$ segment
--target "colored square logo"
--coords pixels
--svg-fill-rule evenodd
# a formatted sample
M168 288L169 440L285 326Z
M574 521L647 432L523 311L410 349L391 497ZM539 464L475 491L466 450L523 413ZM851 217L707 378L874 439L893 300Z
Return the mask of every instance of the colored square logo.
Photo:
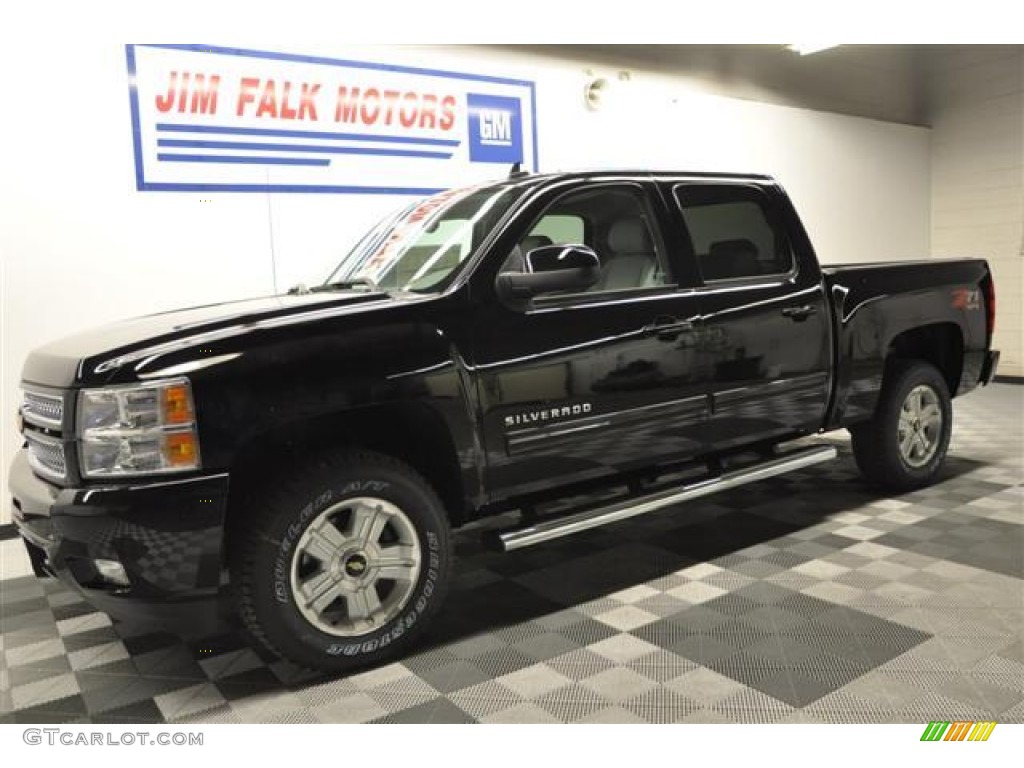
M471 162L512 163L523 161L523 144L521 102L518 98L469 93L467 98L469 129L469 158Z

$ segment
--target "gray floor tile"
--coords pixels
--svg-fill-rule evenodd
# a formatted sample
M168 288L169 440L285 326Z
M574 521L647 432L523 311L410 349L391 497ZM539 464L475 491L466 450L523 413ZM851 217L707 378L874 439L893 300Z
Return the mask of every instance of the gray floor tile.
M1024 425L993 431L990 426L1024 401L1024 388L998 384L956 402L957 418L946 479L935 486L891 498L860 482L845 432L818 439L840 451L835 462L729 492L667 512L504 556L483 550L475 536L457 536L460 567L438 629L404 659L373 669L331 678L273 661L230 636L185 643L170 632L110 621L60 584L22 575L0 582L0 721L5 722L404 722L841 722L924 723L936 717L1024 722L1024 492L1021 487Z

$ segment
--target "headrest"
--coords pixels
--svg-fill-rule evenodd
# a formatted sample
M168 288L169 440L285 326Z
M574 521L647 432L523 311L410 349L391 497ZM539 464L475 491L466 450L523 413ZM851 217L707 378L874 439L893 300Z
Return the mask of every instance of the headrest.
M553 244L553 241L549 237L542 235L529 235L522 240L522 249L525 254L537 248Z
M701 258L701 268L706 279L720 279L746 277L760 274L761 270L758 260L758 249L752 241L745 239L731 239L710 244L707 256Z
M709 257L714 258L724 255L732 256L743 255L751 255L756 258L758 254L757 246L751 241L747 239L730 239L716 242L710 245L708 253Z
M618 254L651 254L653 250L649 228L641 217L617 220L611 227L608 233L608 244L611 250Z

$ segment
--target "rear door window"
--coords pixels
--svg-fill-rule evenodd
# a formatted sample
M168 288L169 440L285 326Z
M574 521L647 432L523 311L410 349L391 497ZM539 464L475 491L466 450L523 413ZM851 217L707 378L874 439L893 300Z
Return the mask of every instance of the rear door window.
M675 188L674 195L680 210L701 276L706 281L755 278L765 276L782 276L791 272L794 264L792 251L782 230L771 218L766 196L755 188L739 185L683 185Z

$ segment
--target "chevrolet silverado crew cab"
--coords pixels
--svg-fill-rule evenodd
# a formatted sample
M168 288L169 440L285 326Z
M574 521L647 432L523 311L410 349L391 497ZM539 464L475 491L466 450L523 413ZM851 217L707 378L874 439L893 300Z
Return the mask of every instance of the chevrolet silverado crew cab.
M784 190L768 177L694 173L594 172L512 176L497 183L447 191L413 203L368 232L324 283L281 295L146 316L60 340L30 353L23 370L20 422L25 443L10 471L13 516L38 575L55 575L112 616L170 620L181 630L234 623L267 649L300 665L335 671L378 661L407 649L438 614L453 570L453 529L502 513L482 527L502 550L528 546L831 459L836 447L797 438L846 427L859 468L869 481L894 491L923 486L939 477L952 427L951 399L992 380L999 356L990 350L995 312L994 286L986 261L974 259L822 267Z

